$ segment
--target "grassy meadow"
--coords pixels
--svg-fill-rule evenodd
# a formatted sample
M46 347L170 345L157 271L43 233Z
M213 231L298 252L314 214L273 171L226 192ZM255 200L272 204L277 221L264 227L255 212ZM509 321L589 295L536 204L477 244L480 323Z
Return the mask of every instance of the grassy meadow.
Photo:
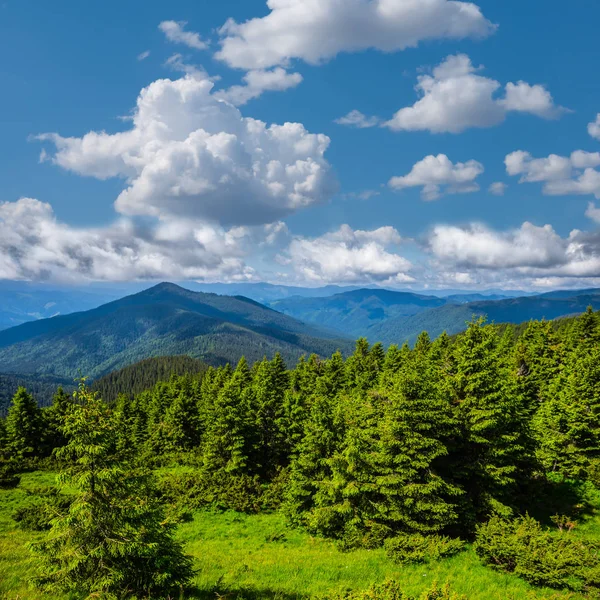
M343 553L330 541L312 537L300 531L288 528L284 518L277 514L245 515L232 512L218 513L197 511L190 522L180 525L179 535L189 553L194 556L197 570L193 591L185 595L186 599L268 599L293 600L328 597L350 590L359 591L389 579L400 582L407 593L416 594L430 587L433 582L450 583L453 590L472 600L568 599L575 600L584 597L576 594L533 587L513 576L501 574L481 565L471 548L452 558L431 564L415 566L398 566L387 558L383 550L365 550ZM27 490L54 483L54 474L35 472L23 475L20 486L13 490L0 490L0 598L7 600L41 599L51 598L30 587L29 580L35 572L35 563L25 545L38 535L21 530L11 518L13 512L28 501ZM597 537L600 530L600 517L594 514L578 527L577 534Z

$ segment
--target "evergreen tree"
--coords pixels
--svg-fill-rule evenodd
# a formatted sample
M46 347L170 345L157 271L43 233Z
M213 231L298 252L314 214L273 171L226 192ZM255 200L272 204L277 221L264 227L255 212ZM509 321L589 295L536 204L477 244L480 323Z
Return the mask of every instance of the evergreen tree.
M181 390L175 399L167 409L165 415L163 425L166 442L167 450L171 452L177 452L182 451L187 452L200 445L200 435L201 427L197 401L190 388Z
M224 386L217 398L208 421L203 451L204 456L203 460L205 469L210 473L225 473L231 475L240 475L244 473L248 462L250 427L248 410L251 405L249 398L251 391L251 374L246 360L242 357L231 377Z
M462 438L455 449L456 466L453 470L457 485L466 490L468 503L462 507L461 512L468 524L495 512L509 514L516 487L518 465L526 451L522 446L519 400L514 390L506 385L507 375L498 352L498 335L496 327L485 326L482 319L470 323L466 332L460 336L455 349L456 372L453 379L453 401L457 404L459 420L462 428Z
M457 433L457 426L449 399L444 395L439 366L425 356L404 366L395 378L388 402L384 403L384 415L378 427L380 436L372 457L374 476L372 480L377 493L377 520L395 532L414 533L438 533L454 524L457 518L456 500L463 492L449 481L448 462L448 446Z
M41 412L32 396L24 388L20 387L13 398L6 420L6 444L8 452L11 458L17 461L41 455L42 445L42 429Z
M184 554L182 547L173 537L173 526L166 522L162 507L156 503L151 477L146 473L131 472L117 459L118 432L107 406L82 385L77 395L77 404L66 416L64 428L67 444L56 452L59 458L69 462L69 468L59 476L59 483L76 490L68 512L55 518L47 539L31 545L40 560L40 573L36 583L51 593L70 592L80 597L91 595L97 596L147 598L165 598L189 581L193 575L191 559Z

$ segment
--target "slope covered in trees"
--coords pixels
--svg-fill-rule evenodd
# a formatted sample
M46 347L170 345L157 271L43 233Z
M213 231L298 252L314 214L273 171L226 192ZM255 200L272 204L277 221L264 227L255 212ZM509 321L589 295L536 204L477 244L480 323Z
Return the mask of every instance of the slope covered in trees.
M113 372L93 382L92 391L97 392L102 399L109 403L114 402L120 393L131 397L151 388L159 382L169 380L171 376L196 375L203 375L208 368L207 364L199 360L184 355L182 356L165 356L146 359Z
M24 373L42 373L74 378L82 374L94 378L149 357L185 354L212 364L235 362L244 354L251 362L280 351L286 361L293 362L304 353L330 354L338 348L345 350L351 348L351 344L326 331L305 324L243 297L228 297L192 292L171 284L161 284L148 290L102 306L94 310L25 324L0 333L0 363L5 371Z
M39 409L25 389L18 390L5 420L0 421L0 482L12 486L19 473L52 455L67 457L74 426L96 443L106 437L114 451L98 450L98 456L107 457L106 499L112 492L127 512L135 492L112 479L114 469L134 473L140 467L157 469L160 501L179 510L227 509L252 514L277 511L288 523L315 536L332 539L345 551L381 548L398 564L433 562L461 553L471 540L482 562L531 582L593 597L600 592L597 540L569 533L589 517L590 499L600 495L600 315L589 309L583 315L559 323L531 321L517 338L512 326L500 327L473 320L463 334L432 339L423 332L413 347L372 345L360 338L348 359L337 352L325 360L314 355L300 359L294 369L288 369L280 355L251 364L243 358L234 366L210 367L203 377L174 377L130 398L121 394L112 408L95 398L90 405L97 430L81 420L80 402L59 391L50 408ZM95 531L90 520L71 508L58 529L52 524L50 542L63 532ZM87 540L77 537L79 547Z

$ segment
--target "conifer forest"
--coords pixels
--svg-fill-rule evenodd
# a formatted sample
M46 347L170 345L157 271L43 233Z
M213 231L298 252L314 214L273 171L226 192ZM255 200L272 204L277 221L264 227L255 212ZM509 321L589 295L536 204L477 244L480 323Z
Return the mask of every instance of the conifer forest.
M26 388L19 388L0 424L0 595L4 598L328 598L333 599L600 598L600 317L590 309L582 316L551 322L534 320L521 327L493 325L474 319L462 334L432 339L423 332L413 347L375 344L359 339L352 354L335 353L325 360L311 354L288 366L279 354L251 365L247 361L172 375L143 391L106 400L82 379L74 393L57 388L50 406L41 408Z

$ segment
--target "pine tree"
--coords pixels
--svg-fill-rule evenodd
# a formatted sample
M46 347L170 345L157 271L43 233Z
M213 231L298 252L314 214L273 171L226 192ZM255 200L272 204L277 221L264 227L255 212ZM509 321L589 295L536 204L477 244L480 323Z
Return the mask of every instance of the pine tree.
M240 475L244 473L248 462L250 427L248 410L251 405L249 398L251 391L251 374L246 360L242 357L231 377L220 392L216 400L211 414L208 420L203 450L203 457L204 467L209 473L225 473L231 475Z
M448 470L448 445L457 434L457 426L450 403L441 384L441 367L423 355L419 360L406 364L396 376L387 402L383 404L384 415L379 425L380 437L373 450L372 460L374 473L373 481L379 497L375 500L377 508L377 520L392 531L408 533L438 533L454 524L457 518L456 500L463 492L450 482Z
M35 401L25 388L20 387L13 398L6 420L6 429L7 449L10 456L13 460L19 461L41 455L42 439L42 428L41 413Z
M331 358L324 363L321 376L317 380L315 392L319 395L332 399L336 397L347 385L346 368L341 352L337 351Z
M253 446L250 461L257 474L264 480L269 480L274 476L279 468L286 466L287 460L287 445L284 435L284 398L289 382L289 377L286 366L280 354L277 353L271 362L264 360L256 365L256 370L253 376L253 388L251 413L254 424Z
M453 470L457 485L466 490L468 503L461 510L463 517L471 523L494 512L509 514L511 502L514 498L519 464L527 450L521 445L523 436L519 419L519 400L513 389L506 385L507 375L498 351L498 333L494 326L486 326L481 319L470 323L466 332L460 336L455 348L456 373L453 378L453 399L457 406L459 419L463 431L462 438L455 449L456 466Z
M54 449L63 446L66 442L62 429L66 415L72 404L72 399L70 395L65 392L61 385L57 390L52 399L52 403L50 407L43 409L41 414L43 423L45 454L50 455Z
M171 452L188 452L200 445L200 418L198 412L197 400L191 392L191 389L182 389L166 411L163 424L166 441L167 450Z
M68 462L70 467L59 476L59 483L76 490L68 512L56 517L46 539L30 546L40 560L40 572L36 583L50 593L69 592L78 596L141 597L165 598L190 580L193 574L191 559L184 554L182 547L173 537L173 526L166 522L162 507L156 503L152 480L149 474L130 471L117 459L118 433L107 406L82 385L77 394L77 404L66 414L64 429L68 444L57 450L58 457Z
M343 435L335 400L325 396L317 395L311 407L310 413L305 423L303 440L297 447L296 453L290 467L290 482L287 494L284 510L293 524L306 526L310 528L311 514L320 501L318 494L323 488L324 483L331 479L331 473L330 460L334 454Z

